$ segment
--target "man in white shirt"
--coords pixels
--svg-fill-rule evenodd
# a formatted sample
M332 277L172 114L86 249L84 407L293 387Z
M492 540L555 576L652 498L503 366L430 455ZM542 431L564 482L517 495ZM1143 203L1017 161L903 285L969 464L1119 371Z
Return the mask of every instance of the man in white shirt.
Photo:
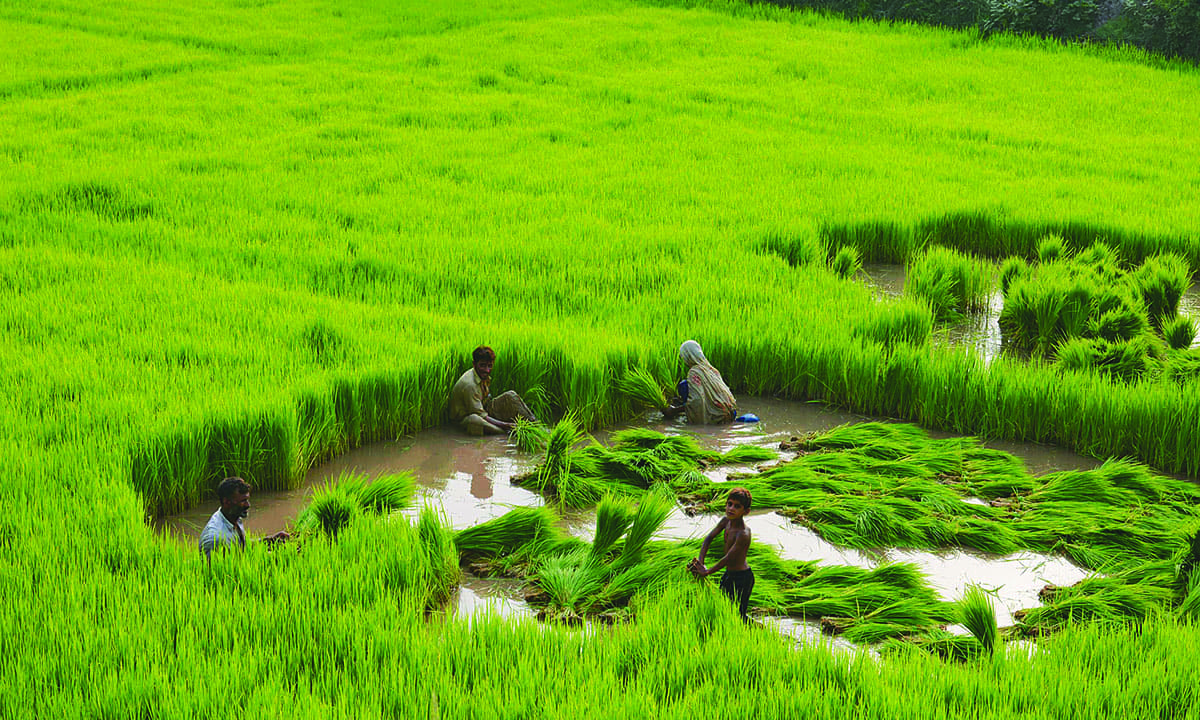
M210 557L213 549L229 544L235 544L239 549L244 548L246 540L243 519L248 513L250 508L249 498L251 486L239 477L227 477L216 488L221 507L212 516L201 533L199 543L200 550ZM288 540L288 532L281 531L264 540L271 542Z

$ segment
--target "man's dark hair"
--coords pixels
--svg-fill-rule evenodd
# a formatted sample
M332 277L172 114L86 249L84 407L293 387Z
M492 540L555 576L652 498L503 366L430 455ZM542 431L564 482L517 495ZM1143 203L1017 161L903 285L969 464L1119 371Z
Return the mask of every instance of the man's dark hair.
M473 363L477 363L487 361L495 362L495 352L488 346L479 346L473 351L472 355Z
M217 491L218 498L223 501L234 496L236 494L249 492L252 488L246 481L239 477L226 477L218 486Z
M747 489L740 486L729 491L728 500L735 500L741 503L746 510L750 509L752 505L752 497L751 492Z

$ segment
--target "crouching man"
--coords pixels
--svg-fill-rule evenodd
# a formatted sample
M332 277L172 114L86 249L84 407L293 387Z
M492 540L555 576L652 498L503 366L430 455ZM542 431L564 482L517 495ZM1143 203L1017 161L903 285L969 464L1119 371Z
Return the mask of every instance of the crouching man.
M473 366L461 375L452 390L450 400L450 417L472 435L500 434L512 431L517 417L536 422L536 417L515 391L508 391L494 398L490 398L490 381L496 353L489 347L480 345L472 353Z

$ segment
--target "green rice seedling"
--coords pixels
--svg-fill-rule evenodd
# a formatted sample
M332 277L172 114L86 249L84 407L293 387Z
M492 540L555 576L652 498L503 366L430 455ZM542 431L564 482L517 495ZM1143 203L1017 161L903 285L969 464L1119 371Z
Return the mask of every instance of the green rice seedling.
M559 478L570 473L571 467L571 449L583 439L583 433L579 428L573 415L569 414L560 419L551 432L546 441L546 448L543 462L538 471L538 481L540 486L544 486L558 482Z
M1000 266L998 277L999 286L1002 294L1007 295L1009 288L1014 281L1018 279L1023 279L1029 276L1030 270L1027 262L1022 257L1009 257L1004 260Z
M899 344L914 346L921 346L928 342L931 335L934 322L934 315L928 303L919 299L901 298L894 301L881 303L872 308L867 317L856 324L852 331L852 335L889 347Z
M695 438L689 435L667 435L646 429L632 428L614 434L611 439L611 448L621 450L633 450L638 449L655 452L660 458L701 465L714 462L719 458L719 454L702 447Z
M1063 237L1056 235L1047 235L1039 240L1037 244L1037 256L1040 263L1050 263L1067 258L1067 252Z
M661 386L648 370L642 367L628 369L625 375L618 384L619 390L636 402L647 407L659 409L667 408L667 401Z
M953 545L999 554L1012 553L1021 547L1020 536L1006 525L977 518L957 518L947 522L947 530L953 538Z
M886 447L886 451L870 453L872 457L898 458L916 451L929 439L927 433L916 425L894 423L865 422L839 426L826 432L812 435L803 439L796 449L809 450Z
M668 492L656 491L645 494L640 498L624 540L617 566L626 567L636 564L641 558L644 550L651 537L660 529L669 516L674 506L674 500Z
M466 558L475 557L494 558L510 554L527 545L557 541L563 533L558 529L558 516L551 507L515 507L500 517L458 531L454 536L454 541L459 553Z
M738 445L722 455L719 462L723 464L746 464L774 460L778 458L777 452L769 448L753 445Z
M924 577L916 566L910 563L891 562L883 564L867 572L863 581L886 584L912 593L929 592Z
M1170 492L1166 478L1153 472L1144 465L1128 459L1118 458L1109 458L1096 471L1106 482L1117 488L1127 490L1138 495L1145 501L1156 502L1161 500ZM1114 504L1120 504L1125 500L1119 497L1108 501Z
M633 510L626 501L610 496L606 496L600 500L596 507L596 529L591 551L594 561L600 561L604 558L612 547L625 533L633 519Z
M1189 577L1184 596L1182 601L1177 608L1177 614L1181 617L1193 622L1200 620L1200 573L1194 573Z
M987 651L975 637L970 635L955 635L942 631L932 631L922 636L891 641L881 646L881 653L890 657L907 648L916 647L936 657L959 662L967 662L984 656Z
M306 508L298 515L295 525L298 534L318 530L328 536L335 537L344 528L362 511L355 498L337 485L330 483L314 491L312 498Z
M434 508L425 505L420 512L417 529L421 550L424 556L424 566L427 570L426 587L428 609L441 605L450 596L460 579L459 558L454 539L454 534L448 527L445 521Z
M1186 260L1175 254L1164 254L1148 258L1131 276L1132 283L1140 294L1151 323L1158 328L1164 328L1164 323L1176 317L1180 299L1191 283L1191 271Z
M958 603L959 620L981 644L986 652L993 653L998 649L999 645L998 639L999 635L994 608L990 596L977 585L970 585Z
M606 567L591 560L590 553L577 552L568 554L549 556L540 562L535 572L534 578L539 587L546 593L550 607L560 612L572 613L587 600L599 593L603 586L606 572Z
M363 483L354 493L359 507L365 512L382 515L406 507L411 503L415 490L415 479L411 472L405 472L379 476Z
M547 446L551 432L542 422L532 422L518 417L509 438L522 452L533 453L544 452Z
M885 547L894 543L897 537L898 531L902 521L887 509L879 506L870 506L857 513L854 519L853 529L860 546L867 547Z
M938 320L946 320L967 312L986 308L992 282L993 269L990 264L952 249L933 246L909 263L905 284L905 293L926 300Z
M1057 501L1062 502L1101 502L1109 504L1127 504L1135 502L1136 498L1131 492L1120 487L1115 487L1102 469L1093 471L1066 471L1045 476L1043 480L1043 487L1029 494L1028 499L1033 502Z
M1060 588L1041 606L1025 610L1018 619L1027 635L1058 630L1068 625L1086 622L1117 623L1142 619L1170 604L1171 591L1167 588L1144 584L1125 584L1114 578L1091 578L1067 588Z
M1172 350L1187 350L1195 339L1196 331L1195 323L1187 316L1177 316L1163 321L1162 326L1163 339Z
M848 246L839 248L830 263L830 268L836 276L845 279L850 279L857 275L862 269L862 262L861 257L857 249L853 247Z
M614 489L593 478L571 472L567 472L558 476L557 480L552 489L555 497L564 507L579 508L591 506L601 499L605 492Z
M1167 358L1163 372L1165 378L1179 385L1187 385L1200 379L1200 349L1192 350L1190 349L1172 353Z
M843 636L846 641L861 645L876 644L888 639L909 634L914 631L914 626L904 623L870 622L856 622L845 630Z

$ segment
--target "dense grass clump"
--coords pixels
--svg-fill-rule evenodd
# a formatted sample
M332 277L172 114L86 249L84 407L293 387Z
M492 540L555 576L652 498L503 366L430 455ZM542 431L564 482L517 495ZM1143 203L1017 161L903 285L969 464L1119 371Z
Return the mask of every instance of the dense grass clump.
M1057 358L1058 365L1068 371L1095 372L1130 383L1161 367L1168 347L1177 349L1191 343L1188 320L1177 317L1179 299L1190 281L1190 271L1185 260L1174 254L1153 255L1135 269L1129 271L1118 252L1100 241L1068 258L1059 237L1049 237L1039 247L1040 266L1027 271L1016 261L1001 272L1005 300L999 323L1005 344L1020 352Z
M830 269L839 277L848 279L857 275L862 269L862 260L859 252L855 247L846 246L838 249L830 262Z
M905 285L906 293L925 300L938 320L948 320L967 312L986 308L992 285L993 268L988 262L949 248L935 246L928 249L908 263Z
M971 585L959 601L959 622L969 630L974 638L980 642L987 653L995 652L999 646L999 635L994 608L990 598L978 585Z
M391 512L409 506L415 491L415 480L411 473L405 472L372 478L361 474L344 473L334 480L314 490L311 501L298 515L294 524L296 532L302 534L318 530L334 537L360 514L386 515Z
M929 304L924 301L905 298L896 301L879 304L868 317L855 326L853 331L854 335L889 347L895 344L903 344L919 346L927 342L931 334L934 317Z
M629 370L619 384L620 390L636 402L651 408L661 409L667 407L667 401L661 385L645 368L638 368Z

